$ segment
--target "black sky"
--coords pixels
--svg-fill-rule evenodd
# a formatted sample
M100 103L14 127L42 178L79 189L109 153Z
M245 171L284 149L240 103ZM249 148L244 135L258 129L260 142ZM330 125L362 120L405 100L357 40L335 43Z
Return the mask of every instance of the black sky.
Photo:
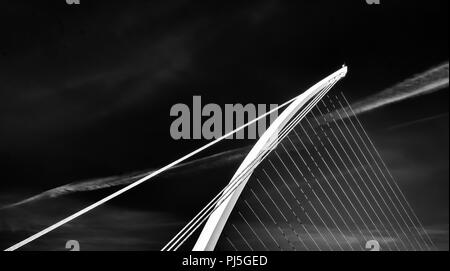
M80 6L68 6L64 0L42 1L7 1L2 2L0 14L0 161L2 172L0 183L0 203L20 200L35 193L76 180L112 175L161 166L205 143L201 141L175 141L170 137L169 128L173 119L169 115L170 106L182 102L190 105L193 95L202 95L204 103L282 103L344 64L349 65L349 75L338 87L351 100L357 100L387 88L407 78L448 60L448 1L384 1L378 6L366 4L364 0L346 1L252 1L248 2L176 1L82 1ZM410 101L367 116L367 126L375 131L383 130L388 126L448 112L448 90L417 100ZM230 141L217 147L214 152L239 147L250 142ZM421 138L421 127L412 127L419 140L432 140L439 128ZM448 138L448 117L437 125ZM448 152L436 154L438 161L448 161ZM404 134L392 134L393 142ZM442 178L448 178L448 166ZM441 138L438 144L449 142Z

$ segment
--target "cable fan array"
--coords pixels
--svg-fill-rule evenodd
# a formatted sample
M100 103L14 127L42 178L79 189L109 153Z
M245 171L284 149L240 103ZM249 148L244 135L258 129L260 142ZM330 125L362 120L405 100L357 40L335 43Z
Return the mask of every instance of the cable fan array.
M238 192L237 197L248 179L254 170L289 133L323 97L347 72L347 67L343 68L324 79L295 99L271 125L258 141L248 155L241 166L228 185L221 190L191 221L162 248L162 251L172 251L177 250L209 217L221 208L228 208L229 213L233 207L234 203L227 207L226 205L233 193ZM205 226L195 247L199 247L198 243L203 243L198 250L207 249L213 249L217 240L220 235L223 225L215 221L208 221ZM216 216L226 221L228 215L220 210Z
M381 250L429 250L437 249L397 184L371 139L343 94L324 98L291 132L254 171L253 175L241 196L241 200L235 207L217 245L217 250L368 250L373 242L378 243Z
M346 66L325 78L297 97L291 100L217 139L149 174L6 249L10 251L18 249L177 165L235 133L257 122L281 108L288 106L270 126L250 151L228 184L188 223L163 247L161 251L176 251L203 225L193 250L227 249L238 250L364 250L376 243L384 250L432 250L436 247L393 177L371 139L343 94L323 99L331 88L348 73Z

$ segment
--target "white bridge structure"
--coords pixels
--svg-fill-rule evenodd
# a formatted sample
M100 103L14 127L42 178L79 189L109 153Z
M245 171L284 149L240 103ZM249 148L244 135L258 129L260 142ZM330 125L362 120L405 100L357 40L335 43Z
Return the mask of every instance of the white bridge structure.
M269 127L256 143L242 163L227 186L170 241L162 250L169 251L178 249L206 219L208 219L193 249L195 251L209 251L214 250L216 244L222 232L224 226L246 184L251 176L253 171L258 165L276 146L306 115L323 97L337 82L347 74L348 68L344 65L342 68L322 80L292 100L290 104Z
M399 188L361 124L354 114L348 101L345 110L339 99L331 101L333 107L329 108L322 100L331 88L348 73L348 67L344 66L296 97L192 152L178 159L90 205L18 243L6 249L6 251L16 250L137 186L179 164L208 148L268 116L278 109L286 107L259 139L247 155L227 185L188 223L160 250L165 251L176 251L200 228L202 229L192 249L196 251L210 251L215 250L219 240L240 197L259 165L264 165L266 157L276 174L271 176L264 170L265 177L284 200L285 208L296 222L291 222L265 189L261 178L257 182L285 222L277 222L270 214L261 199L250 189L258 203L266 212L271 219L273 228L277 230L293 250L322 250L329 249L352 250L365 249L361 241L368 242L365 247L372 247L380 241L381 249L394 250L431 250L435 246ZM248 202L244 199L246 205L264 229L267 239L272 241L272 247L284 250L265 224ZM295 129L302 120L306 121L317 139L313 140L308 134L305 128L300 127L314 149L307 147ZM291 147L309 171L309 177L305 176L282 142L285 138L289 140ZM242 213L238 212L240 216L257 240L262 248L269 250L269 246L245 218ZM276 186L272 179L276 175L290 193L289 198L298 205L294 208ZM293 131L309 157L303 159L301 151L287 135ZM321 123L313 113L311 119L315 119L317 125L312 125L308 119L307 114L312 113L315 108L323 118ZM287 184L286 176L296 184L302 195L296 195ZM291 161L285 163L275 149L279 144ZM281 163L278 171L268 156L274 152ZM252 246L238 230L236 226L232 225L243 241L248 249L254 250ZM286 230L292 236L296 236L296 240L289 240L288 234L282 228L282 223L287 224ZM318 177L308 166L306 159L315 165ZM319 102L323 103L326 109L324 114L317 106ZM311 208L311 213L307 213L301 204L305 203ZM297 182L303 178L307 186L303 189ZM295 166L296 174L285 165L289 163ZM228 238L227 239L232 248L237 250L237 246ZM318 147L314 146L315 142L325 150L320 152ZM338 114L340 123L331 116ZM356 118L357 124L350 120L352 116ZM341 109L336 108L335 104L341 104ZM329 128L321 128L325 124ZM317 155L312 154L316 150Z
M248 154L232 178L227 188L223 193L221 199L207 221L193 249L195 251L209 251L214 250L215 246L228 219L240 195L251 176L252 171L259 163L265 155L275 148L278 142L295 126L294 123L299 123L306 115L320 100L331 88L333 85L347 74L347 67L343 66L341 69L325 78L297 97L270 126L257 142Z
M344 66L292 100L288 106L269 127L249 152L227 185L179 232L163 247L163 251L176 251L202 226L201 231L193 247L192 251L211 251L217 249L219 239L227 241L228 249L265 250L368 250L430 250L434 245L393 178L346 99L347 107L342 106L340 98L328 99L331 105L327 105L322 99L335 84L347 74L348 68ZM240 200L249 217L256 218L253 222L239 210L235 210L244 191L248 186L248 197ZM238 239L233 241L224 230L228 227ZM258 196L251 187L256 182L262 195ZM235 225L230 219L234 212L240 224ZM294 141L289 137L290 133L296 135ZM303 133L294 130L299 125ZM320 110L319 101L325 107ZM357 120L357 124L353 123L352 117ZM314 108L320 117L313 113ZM298 135L303 134L305 141ZM250 197L255 205L251 206ZM270 206L274 211L272 216ZM302 165L306 172L302 172Z

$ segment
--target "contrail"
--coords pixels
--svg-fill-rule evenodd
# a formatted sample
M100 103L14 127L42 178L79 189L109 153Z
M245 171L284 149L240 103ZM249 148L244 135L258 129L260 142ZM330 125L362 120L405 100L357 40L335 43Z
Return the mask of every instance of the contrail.
M402 82L353 104L352 107L356 115L374 110L381 107L419 96L429 94L449 87L449 64L448 62L432 68L420 74L418 74Z
M127 174L121 175L96 178L74 182L48 190L34 196L25 199L18 202L0 207L0 210L16 207L29 203L49 199L56 198L74 193L91 191L130 184L143 177L155 171L154 169L148 169L146 170L138 171ZM199 171L223 166L243 158L250 149L250 146L229 150L198 159L185 163L180 164L170 169L163 175L160 177L168 177L193 171Z
M416 75L402 82L357 102L352 105L353 111L345 109L348 114L340 114L344 116L352 116L353 112L357 115L377 109L392 104L423 95L430 94L448 87L449 83L449 63L447 62ZM81 181L72 183L49 190L37 195L16 203L1 207L0 210L9 208L40 200L58 197L73 193L100 189L129 184L146 175L154 170L145 170L124 175L107 177ZM233 162L243 158L243 157L249 150L251 146L227 151L179 165L171 169L166 173L176 174L180 170L211 168L215 166L221 166L229 162Z

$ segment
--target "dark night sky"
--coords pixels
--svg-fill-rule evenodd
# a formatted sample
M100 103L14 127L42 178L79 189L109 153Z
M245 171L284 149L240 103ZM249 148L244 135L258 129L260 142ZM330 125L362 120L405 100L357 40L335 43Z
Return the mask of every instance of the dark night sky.
M175 141L170 137L169 128L173 119L169 115L170 106L182 102L190 105L193 95L202 95L203 103L282 103L344 64L349 66L349 75L338 87L351 100L357 100L387 88L411 76L448 61L448 1L384 1L378 6L368 6L364 0L350 1L252 1L236 4L229 1L213 4L209 1L136 1L82 1L80 6L67 6L64 0L42 1L7 1L2 2L0 13L0 161L2 172L0 183L0 203L11 203L45 190L77 180L107 176L161 166L202 145L207 141ZM448 89L426 97L402 103L365 116L368 129L382 133L380 145L395 146L395 141L405 138L404 132L421 141L431 141L430 149L439 150L442 143L448 149L448 116L431 123L432 128L416 126L407 131L386 130L387 127L448 112ZM434 190L439 190L443 185L448 192L448 151L434 153L436 161L447 163ZM248 141L228 141L215 149L212 153L247 145ZM448 214L448 193L435 204L444 204ZM162 192L173 186L175 182L162 184ZM409 142L402 153L414 147L415 142ZM417 159L403 162L410 166L421 161ZM141 209L127 215L140 217Z

